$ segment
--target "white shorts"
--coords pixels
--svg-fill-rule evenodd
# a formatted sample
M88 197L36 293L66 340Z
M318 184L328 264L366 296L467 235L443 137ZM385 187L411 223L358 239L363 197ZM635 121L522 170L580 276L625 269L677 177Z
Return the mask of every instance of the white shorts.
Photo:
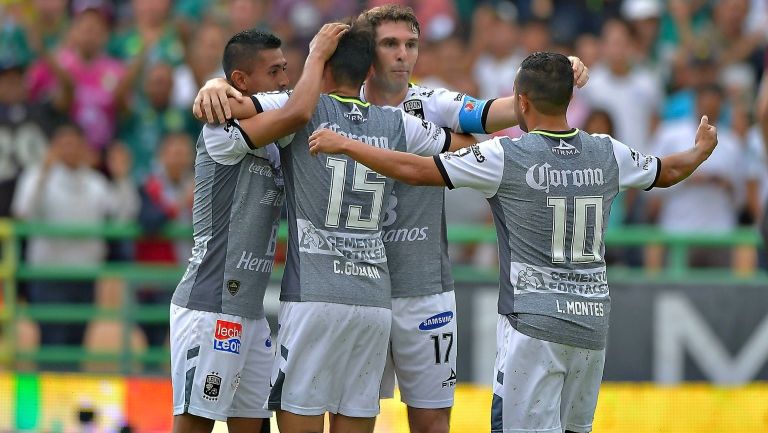
M171 303L170 322L170 341L174 415L186 413L223 422L230 417L255 418L270 418L271 412L262 408L269 395L269 377L274 356L269 326L266 319L255 320L232 315L187 309Z
M278 320L279 326L277 351L272 373L273 388L267 406L272 410L284 410L295 414L308 416L321 415L327 412L353 417L375 417L379 412L379 388L385 363L391 323L391 310L384 308L317 302L281 302Z
M416 297L392 298L392 325L387 363L382 381L381 398L393 398L396 376L402 402L411 407L427 409L448 408L453 406L456 381L457 345L455 293L452 291L443 293Z
M560 432L567 430L584 433L591 431L605 359L605 350L590 350L532 338L515 330L505 315L499 315L497 326L497 352L493 382L493 393L491 427L492 432L516 433L529 432Z

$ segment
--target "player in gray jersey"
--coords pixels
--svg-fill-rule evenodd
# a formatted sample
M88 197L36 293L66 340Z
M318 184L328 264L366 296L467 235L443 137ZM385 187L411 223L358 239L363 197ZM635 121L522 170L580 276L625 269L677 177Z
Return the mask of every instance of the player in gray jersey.
M451 274L444 216L444 189L417 187L395 182L392 193L385 202L385 214L382 220L384 245L386 250L392 290L392 316L391 343L381 389L382 397L393 397L396 376L402 401L407 404L410 428L412 433L448 433L450 409L453 405L456 380L457 326L453 279ZM386 5L363 12L358 19L373 27L376 45L373 73L360 89L361 100L382 106L397 107L412 115L457 132L483 134L500 130L517 124L512 96L486 101L445 89L431 89L412 84L408 81L418 56L419 24L411 8L395 5ZM219 80L209 82L200 94L213 99L214 105L220 113L230 108L226 103L220 108L216 102L238 94ZM573 57L574 80L582 87L588 79L588 71L578 58Z
M279 324L280 355L275 367L270 408L277 410L280 428L297 428L301 431L317 431L323 428L322 414L326 411L341 415L332 419L342 429L344 422L356 431L371 430L379 407L379 387L386 357L389 336L391 295L387 259L381 234L381 219L393 182L346 158L330 157L319 160L309 156L307 137L318 129L328 129L374 147L434 155L450 147L471 144L470 137L452 138L446 130L395 109L376 107L356 97L371 63L365 61L365 55L374 56L371 32L365 32L365 40L355 41L352 30L341 42L331 61L326 87L330 94L322 96L312 119L302 131L279 141L285 146L282 157L286 180L289 221L289 251L282 288ZM286 95L257 95L253 100L257 111L276 109L286 102ZM262 125L249 124L249 119L238 122L247 131L261 131Z
M282 173L279 167L279 151L274 144L256 149L233 123L204 127L197 142L193 215L194 246L188 267L172 298L170 323L171 331L172 384L174 393L174 432L211 432L215 420L227 421L230 432L256 432L268 429L271 412L262 407L269 394L269 377L274 356L269 327L263 313L263 297L273 266L280 212L284 199ZM281 41L273 35L250 30L235 34L224 49L223 67L229 81L242 91L251 92L285 89L289 81L285 73L286 62L280 49ZM336 35L327 29L317 37L316 55L307 61L315 66L309 70L317 84L325 60L333 51ZM304 121L303 116L288 112L284 117L295 116Z
M670 187L689 176L713 151L717 142L716 129L702 117L694 148L659 159L641 154L606 135L591 135L569 127L565 115L572 93L572 72L568 59L560 54L535 53L524 60L515 82L516 111L521 128L528 133L519 139L496 138L463 150L429 158L365 147L328 131L319 131L310 138L310 153L345 154L379 172L410 184L474 188L488 196L499 236L500 276L499 318L497 328L497 353L492 414L492 432L563 431L590 432L603 368L610 302L605 270L603 237L611 203L618 192L628 188Z
M396 376L401 398L408 408L410 430L414 433L449 433L450 409L453 405L456 380L457 333L455 297L447 244L444 211L444 188L410 186L396 181L388 204L384 224L384 239L391 273L393 319L390 352L382 386L382 397L392 397ZM460 133L486 134L516 125L513 97L485 101L461 93L441 88L431 89L410 83L410 76L418 57L419 24L411 8L395 5L384 5L364 12L358 17L374 27L377 53L372 74L361 90L361 98L377 105L398 107L412 115ZM588 78L588 71L577 58L572 58L575 78L583 86Z

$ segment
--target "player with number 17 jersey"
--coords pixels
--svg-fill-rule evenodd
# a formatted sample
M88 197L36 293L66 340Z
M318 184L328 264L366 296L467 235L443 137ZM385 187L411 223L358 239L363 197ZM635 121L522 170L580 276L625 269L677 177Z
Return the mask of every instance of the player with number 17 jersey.
M453 406L457 364L456 305L448 249L444 212L444 188L413 186L396 181L389 199L383 223L383 238L391 271L393 321L390 352L383 380L381 393L383 397L393 397L396 376L403 402L412 407L428 409L439 409ZM484 134L485 117L494 100L479 100L465 94L441 88L433 89L410 83L405 98L397 107L411 115L459 133ZM365 99L365 85L360 94Z

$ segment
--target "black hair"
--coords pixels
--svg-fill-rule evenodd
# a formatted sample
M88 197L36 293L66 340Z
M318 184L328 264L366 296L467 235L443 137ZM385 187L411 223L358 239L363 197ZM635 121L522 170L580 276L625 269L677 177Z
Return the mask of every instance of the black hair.
M516 84L517 94L525 94L530 100L537 111L546 115L558 115L565 114L573 92L574 81L572 66L567 57L561 54L545 52L537 52L528 56L522 63L516 78Z
M250 73L250 67L252 60L260 51L270 49L277 49L281 47L282 42L278 37L271 33L251 29L242 31L231 37L225 46L222 63L223 68L227 80L231 82L231 75L234 70L238 69Z
M361 21L353 22L348 20L344 23L351 24L349 30L340 37L336 50L327 63L330 68L333 77L337 84L353 85L357 87L361 86L365 79L373 61L375 53L375 45L372 26Z

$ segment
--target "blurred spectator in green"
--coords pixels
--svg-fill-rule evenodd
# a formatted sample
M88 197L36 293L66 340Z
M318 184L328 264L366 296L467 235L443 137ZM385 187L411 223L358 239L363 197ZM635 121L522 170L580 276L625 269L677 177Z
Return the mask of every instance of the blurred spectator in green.
M32 21L29 11L25 9L23 1L11 1L0 5L0 62L5 63L13 62L23 64L28 64L33 60L34 56L31 38L26 28Z
M50 51L54 49L63 42L67 38L65 36L70 25L68 9L69 0L33 0L34 14L31 21L28 21L27 30L31 44L36 51Z
M118 58L128 60L136 57L141 54L149 57L150 62L162 61L176 66L184 62L184 47L178 34L170 19L171 0L132 0L133 24L128 29L113 35L108 47L110 54Z
M90 144L98 153L102 152L114 137L116 132L117 112L116 89L125 72L125 68L121 62L107 55L104 48L108 40L111 15L110 4L105 0L74 0L73 5L74 18L68 34L67 43L62 45L50 60L44 58L35 63L30 70L27 78L31 97L35 100L43 99L63 85L73 87L72 105L69 109L70 116L83 130ZM64 70L57 74L56 68Z
M111 218L117 221L133 221L138 211L138 196L134 185L130 178L130 158L126 151L108 158L109 169L116 180L110 182L99 172L90 167L91 159L86 139L81 129L73 123L60 125L54 132L50 148L39 164L25 169L20 179L17 193L14 198L12 210L15 216L23 220L53 223L99 225ZM29 238L26 261L29 265L92 267L101 265L106 257L106 245L102 239L65 238L50 238L34 236ZM30 282L28 291L29 303L93 303L93 281L51 281ZM52 323L41 326L42 344L80 344L83 336L84 325L67 325Z
M157 62L146 66L146 71L140 91L128 96L128 91L133 88L132 80L136 78L136 70L144 69L142 60L137 60L120 86L120 99L124 104L123 114L119 123L118 136L127 146L133 156L133 177L138 182L143 182L151 170L152 161L162 138L171 132L181 132L195 137L201 128L189 109L174 107L171 103L171 97L174 86L173 68L169 63Z

